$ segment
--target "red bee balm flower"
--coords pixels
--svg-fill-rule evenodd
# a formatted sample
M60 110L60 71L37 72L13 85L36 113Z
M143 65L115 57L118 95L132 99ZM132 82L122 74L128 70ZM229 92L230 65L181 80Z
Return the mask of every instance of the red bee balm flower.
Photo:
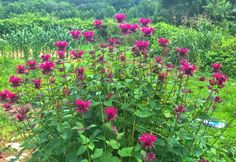
M94 33L93 31L85 31L83 34L83 35L86 40L87 41L92 42L93 41Z
M181 65L181 69L183 73L184 74L190 76L194 75L193 74L196 70L196 66L191 64L186 60L180 60Z
M222 66L222 64L218 63L214 63L212 64L213 72L217 72L215 73L220 72L220 70Z
M19 121L23 121L25 117L24 115L19 113L20 114L16 114L16 119Z
M209 161L203 158L202 158L198 161L201 162L207 162Z
M60 59L64 59L65 57L65 51L63 50L58 50L57 53Z
M14 76L10 76L9 81L10 82L12 87L16 88L16 87L20 86L20 85L22 81L22 79L18 77Z
M154 153L150 152L149 154L148 152L145 158L145 162L151 162L157 159L156 158L156 157Z
M132 25L127 23L122 23L124 24L120 24L119 23L118 28L120 28L123 34L126 35L127 35L132 32Z
M169 40L165 38L158 38L158 42L159 46L165 47L169 44Z
M149 42L144 40L140 40L142 41L138 41L137 40L136 45L140 51L146 50L148 48L149 44Z
M93 25L98 28L102 28L101 27L103 23L102 20L94 20Z
M84 51L83 50L75 51L77 50L72 50L70 53L73 59L82 58L83 54L84 56Z
M9 93L12 93L10 91L6 90L2 91L0 91L0 99L1 101L5 101L7 98Z
M35 70L36 68L36 66L37 62L33 60L31 62L31 60L27 62L27 66L28 65L30 70Z
M106 115L106 120L110 121L114 120L117 116L117 109L113 107L106 107L104 111Z
M141 31L144 35L145 36L151 36L153 34L154 30L154 28L150 27L143 27L142 26Z
M89 111L89 106L90 108L91 102L89 101L85 101L78 99L75 101L76 107L77 105L76 112L78 112L83 113Z
M9 102L2 105L2 107L7 111L11 109L12 104L13 103Z
M65 41L58 41L53 44L60 50L64 50L68 45L69 44Z
M156 56L155 59L156 63L161 64L162 62L162 58L158 56Z
M131 32L136 32L136 31L139 27L140 26L136 23L134 24L129 24L131 25L130 28Z
M125 55L121 55L120 58L120 59L123 63L126 59Z
M17 74L24 74L26 70L25 66L23 65L18 65L17 68Z
M175 51L180 54L180 55L184 57L188 54L189 50L188 48L176 48Z
M46 75L47 74L51 73L54 67L54 63L51 61L46 61L48 62L44 62L39 65L39 68L42 69L42 73Z
M214 73L213 76L214 80L215 78L216 84L217 84L221 87L223 87L225 82L228 80L228 77L225 75L221 73Z
M41 59L43 62L48 61L49 61L50 57L51 58L50 54L43 54L42 56L41 54Z
M152 20L148 18L140 18L139 21L143 26L146 26L152 22Z
M41 87L42 80L40 79L37 79L33 80L33 81L35 88L36 89L40 89Z
M178 105L176 109L175 110L176 113L182 113L186 111L185 107L182 105Z
M157 137L154 135L145 133L140 137L139 138L139 142L143 144L143 145L146 149L149 148L153 147L155 140L156 142Z
M126 15L122 13L118 13L114 15L114 18L118 21L116 22L121 23L126 19Z
M85 75L84 74L85 68L81 67L79 69L78 67L77 74L77 78L80 80L84 80L85 79Z
M80 30L73 30L68 33L75 39L78 39L81 34L82 34Z
M12 102L16 102L18 99L17 95L15 93L9 92L7 95L7 99L8 99Z

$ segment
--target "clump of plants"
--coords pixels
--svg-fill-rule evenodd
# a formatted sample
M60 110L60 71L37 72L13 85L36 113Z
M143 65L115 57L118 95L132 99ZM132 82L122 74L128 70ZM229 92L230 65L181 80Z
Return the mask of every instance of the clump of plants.
M203 121L210 118L222 100L218 94L225 85L227 78L221 71L221 64L217 63L212 64L212 76L208 78L203 76L199 78L194 75L198 67L188 61L189 48L177 47L171 53L171 41L166 38L152 38L155 29L150 26L151 19L140 18L140 24L130 24L125 22L126 14L115 14L118 25L118 29L122 32L119 37L111 38L104 42L95 40L101 40L99 34L103 28L102 20L94 20L94 30L86 31L75 30L68 32L72 36L70 42L62 41L55 42L55 54L42 54L39 60L35 59L29 60L26 64L17 66L16 70L17 74L10 76L9 80L12 90L1 90L0 95L2 106L12 119L21 123L17 132L22 138L22 147L32 152L31 161L65 161L74 162L78 161L85 162L89 161L102 162L161 161L165 162L172 161L192 161L207 162L207 158L213 154L211 150L218 139L208 134L208 127L203 125ZM197 92L190 90L191 80L199 80L199 88ZM158 49L153 49L151 43L152 39L157 39L154 43L158 45ZM140 40L133 40L132 35L139 35ZM87 44L87 49L79 49L83 44ZM206 92L205 96L200 96L202 90ZM169 54L174 52L174 56Z

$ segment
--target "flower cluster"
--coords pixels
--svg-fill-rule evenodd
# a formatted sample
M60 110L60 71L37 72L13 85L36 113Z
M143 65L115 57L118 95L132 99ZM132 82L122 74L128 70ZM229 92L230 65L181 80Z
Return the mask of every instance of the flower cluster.
M149 37L153 34L154 30L154 28L150 27L143 27L142 26L141 31L144 35L144 36L148 36Z
M80 35L81 37L81 33L82 34L80 30L73 30L68 33L75 39L78 39L79 37Z
M92 31L85 31L83 34L84 37L86 41L90 42L94 41L94 32Z
M170 43L168 39L164 38L158 38L158 42L159 46L165 47Z
M69 44L65 41L58 41L53 44L59 49L57 50L65 50L65 49L68 45Z
M72 58L75 59L82 58L83 54L84 56L84 51L82 50L77 51L75 50L71 50L71 52L70 53Z
M152 134L144 133L140 138L139 136L139 141L143 146L143 147L147 149L150 148L154 147L154 144L157 138L156 136Z
M106 115L106 120L110 121L114 120L117 116L117 109L113 107L106 107L104 111Z
M11 86L15 88L20 86L23 80L22 79L22 78L15 76L10 76L9 81L11 84Z
M152 20L148 18L140 18L139 21L143 26L146 26L152 22Z
M53 61L46 61L48 62L44 62L39 65L39 68L42 69L42 73L46 75L51 73L54 67L54 65Z
M149 42L144 40L139 40L141 41L137 41L135 44L137 48L138 46L138 48L140 51L147 50L147 49L149 46Z
M84 80L85 78L85 74L84 76L85 69L82 67L81 67L77 69L77 76L78 80Z
M102 20L97 20L99 19L95 20L94 19L93 25L97 28L101 28L102 24L103 24Z
M121 23L126 19L126 15L122 13L118 13L114 15L114 18L118 21L116 22Z
M89 101L84 101L80 99L76 99L78 100L75 100L75 105L77 106L76 111L77 112L81 113L85 113L85 112L89 111L89 106L90 108L91 102Z

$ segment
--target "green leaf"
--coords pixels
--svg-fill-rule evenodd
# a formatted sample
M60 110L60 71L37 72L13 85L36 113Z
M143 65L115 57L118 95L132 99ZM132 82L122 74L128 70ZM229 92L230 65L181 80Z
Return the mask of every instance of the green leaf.
M111 107L112 105L112 100L107 100L109 101L105 101L104 104L106 106Z
M90 142L88 146L89 149L93 150L95 146L94 143Z
M132 156L132 152L134 148L135 147L125 147L127 148L122 148L122 149L118 151L118 154L122 157L131 157Z
M153 115L151 114L154 114L149 111L143 111L137 110L139 111L135 112L135 115L141 118L147 118L151 116Z
M160 146L165 146L165 144L164 140L160 139L159 138L156 142L157 145Z
M93 159L96 159L102 156L103 152L103 149L95 149L95 151L93 155L91 155L92 160Z
M77 153L78 156L82 154L86 151L86 149L84 145L81 145L78 150Z
M120 143L119 145L118 141L114 140L109 140L111 141L107 141L108 146L109 145L114 149L119 149Z
M80 136L80 142L83 144L88 144L89 142L89 138L85 137L87 136L81 135Z

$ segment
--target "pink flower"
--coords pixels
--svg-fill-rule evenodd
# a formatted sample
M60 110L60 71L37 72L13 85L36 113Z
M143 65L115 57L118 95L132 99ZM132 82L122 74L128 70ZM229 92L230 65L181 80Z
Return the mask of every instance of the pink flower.
M84 51L83 50L75 51L77 50L72 50L70 53L73 59L82 58L83 54L84 56Z
M220 96L216 96L214 99L214 102L218 103L222 102L222 100Z
M162 72L158 74L158 79L162 82L166 79L167 75L167 73L166 72Z
M104 111L106 115L106 120L110 121L114 120L117 116L117 109L113 107L106 107Z
M120 58L120 59L123 63L126 59L125 55L121 55Z
M218 86L223 87L224 87L224 84L228 79L229 78L225 75L221 73L214 73L213 76L214 79L216 84L218 84Z
M137 41L135 45L136 45L136 48L137 46L139 50L142 51L147 49L149 45L149 42L144 40L139 40L141 41Z
M222 64L218 63L214 63L212 64L213 72L217 73L221 71L220 70L222 66Z
M24 74L26 70L25 66L23 65L18 65L17 68L17 74Z
M68 33L75 39L78 39L79 37L80 35L81 37L81 33L82 34L80 30L73 30Z
M150 27L143 27L142 26L141 31L144 35L145 36L151 36L153 34L154 30L154 28Z
M119 27L124 35L129 35L127 34L131 33L132 25L127 23L122 23L124 24L119 24L118 27L118 29Z
M198 161L201 162L207 162L209 161L203 158L202 158Z
M53 44L60 50L64 50L68 45L69 44L65 41L58 41Z
M41 54L41 59L43 62L48 61L49 61L51 57L50 54L43 54L42 56Z
M8 91L7 98L8 99L12 102L16 102L18 99L18 97L15 93L9 92Z
M92 31L85 31L83 34L83 35L86 40L87 41L91 42L95 39L93 38L94 36L94 32Z
M156 158L156 157L154 153L152 152L148 153L147 153L145 158L145 162L151 162L157 159Z
M181 65L181 69L183 73L184 74L190 76L194 75L193 74L196 70L197 69L195 65L190 64L188 61L183 59L184 60L180 60Z
M180 54L180 55L184 57L188 54L189 50L188 48L176 48L175 51Z
M76 100L75 101L76 107L77 105L76 112L78 112L83 113L89 111L89 106L90 108L91 102L89 101L85 101L78 99Z
M158 38L158 42L159 46L165 47L169 44L169 40L165 38Z
M7 99L8 95L10 92L9 90L3 90L5 91L0 91L0 99L1 101L5 101Z
M157 57L156 55L155 60L158 64L161 64L162 62L162 58L158 56Z
M114 18L118 21L116 22L121 23L126 19L126 15L122 13L116 13L114 16Z
M2 105L2 107L7 111L11 109L12 105L12 103L10 102L8 102Z
M28 62L27 60L27 65L28 65L30 70L35 70L36 68L36 64L38 63L34 60L29 60Z
M85 68L81 67L77 69L77 78L80 80L84 80L85 78L84 71L85 73Z
M102 28L101 27L103 23L102 20L94 20L93 25L98 28Z
M140 18L139 21L143 26L146 26L152 22L152 20L148 18Z
M143 147L147 149L148 148L149 148L153 147L155 140L156 142L157 137L154 135L145 133L140 137L139 138L139 142L142 143Z
M136 31L139 27L140 26L136 23L134 24L129 24L131 25L130 28L131 32L136 32Z
M20 114L16 114L16 119L19 121L23 121L25 117L24 115L19 113Z
M14 76L10 76L9 81L10 82L12 87L16 88L16 87L20 86L21 82L22 84L22 79L19 77Z
M36 89L40 89L41 87L42 80L40 79L37 79L33 80L33 81L35 88Z
M63 50L59 50L57 51L57 55L58 55L60 59L64 59L65 57L65 51Z
M46 75L47 74L51 73L54 67L54 63L51 61L46 61L48 62L44 62L39 65L39 68L42 69L42 73Z
M184 106L185 105L178 105L176 109L175 110L175 111L177 114L185 112L186 110Z
M108 41L110 46L114 46L116 44L120 44L120 40L115 38L108 38Z

